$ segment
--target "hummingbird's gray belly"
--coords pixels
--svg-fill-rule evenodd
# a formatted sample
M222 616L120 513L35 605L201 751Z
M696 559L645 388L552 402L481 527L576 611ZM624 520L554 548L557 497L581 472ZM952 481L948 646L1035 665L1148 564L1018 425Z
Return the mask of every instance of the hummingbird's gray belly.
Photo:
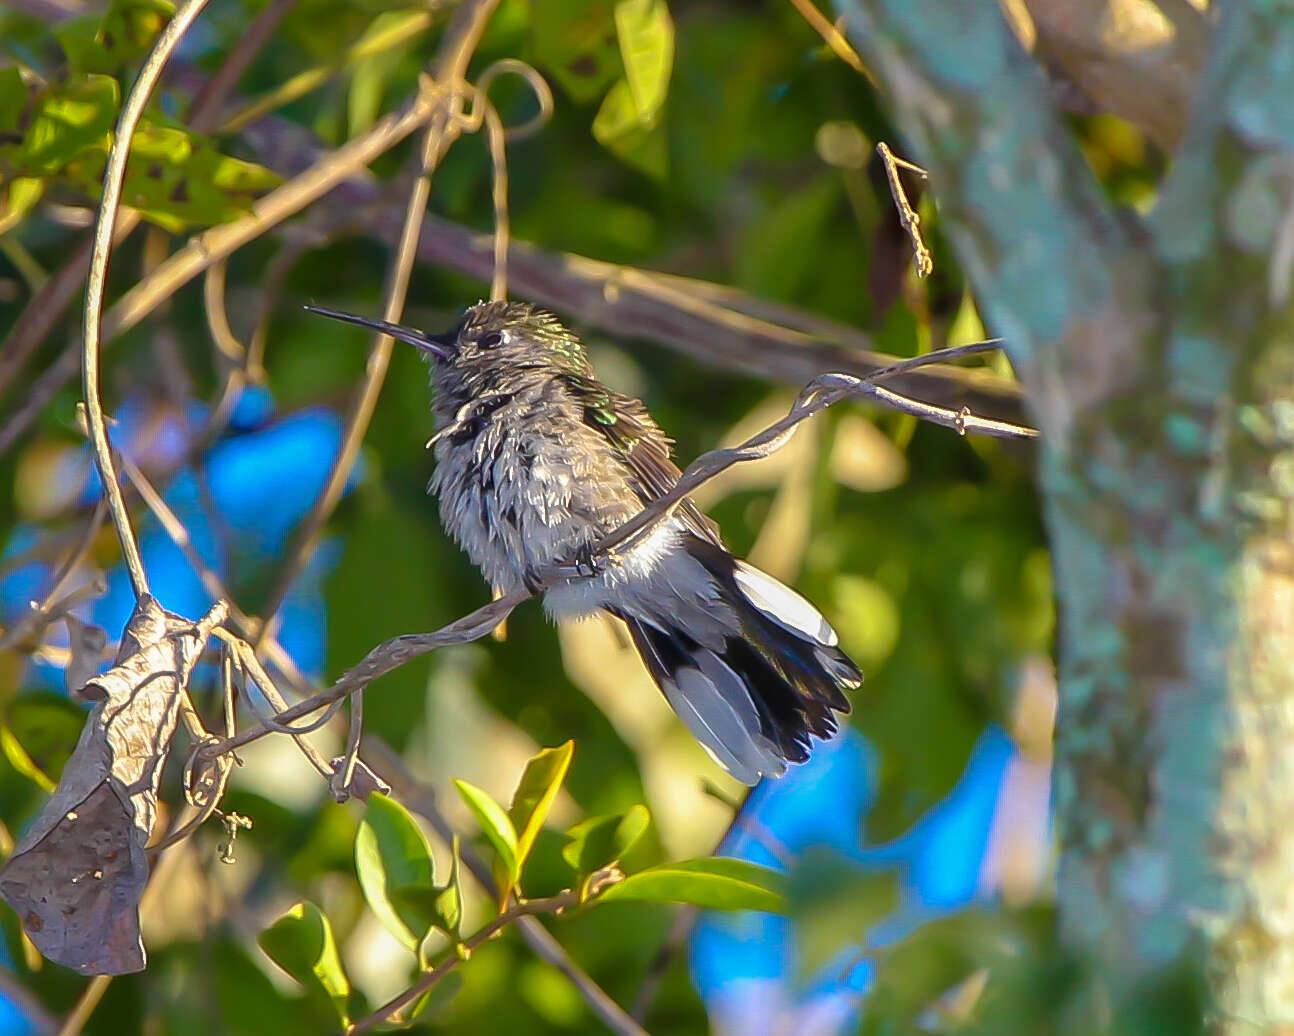
M496 589L507 591L521 584L526 573L575 556L637 512L642 504L629 488L622 465L603 443L589 438L589 430L575 422L539 422L527 403L511 401L492 410L487 421L470 423L471 414L481 409L479 402L462 409L470 420L459 419L439 432L435 445L436 467L430 487L437 495L443 525Z
M465 425L455 435L455 424L448 424L435 441L436 465L430 488L437 494L442 521L448 533L461 546L496 591L507 592L524 584L526 575L555 562L572 560L641 510L642 503L630 487L622 462L596 434L578 422L547 423L541 432L526 413L509 412L516 404L498 407L487 424ZM598 575L548 589L544 607L553 618L583 617L604 608L647 617L662 611L689 623L702 641L721 641L722 631L734 621L711 575L683 549L684 526L673 516L604 567Z

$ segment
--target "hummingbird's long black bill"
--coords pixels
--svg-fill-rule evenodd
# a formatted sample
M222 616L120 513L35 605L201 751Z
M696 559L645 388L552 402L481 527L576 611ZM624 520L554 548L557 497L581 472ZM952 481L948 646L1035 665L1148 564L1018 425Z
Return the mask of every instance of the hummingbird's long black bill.
M330 318L383 332L391 337L429 353L441 360L449 360L453 354L454 337L452 333L433 335L417 329L373 318L313 305L303 305L306 311Z

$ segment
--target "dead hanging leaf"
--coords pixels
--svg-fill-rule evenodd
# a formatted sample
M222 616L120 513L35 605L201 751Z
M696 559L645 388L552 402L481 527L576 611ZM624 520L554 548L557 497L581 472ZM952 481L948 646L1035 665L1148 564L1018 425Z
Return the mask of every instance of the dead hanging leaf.
M149 873L144 850L155 824L157 786L174 730L183 689L213 627L224 619L226 607L220 602L198 624L164 611L154 598L140 599L123 635L115 663L107 672L90 680L80 694L95 703L55 792L0 872L0 894L14 908L33 942L47 958L84 974L119 974L142 970L146 958L140 935L138 905Z

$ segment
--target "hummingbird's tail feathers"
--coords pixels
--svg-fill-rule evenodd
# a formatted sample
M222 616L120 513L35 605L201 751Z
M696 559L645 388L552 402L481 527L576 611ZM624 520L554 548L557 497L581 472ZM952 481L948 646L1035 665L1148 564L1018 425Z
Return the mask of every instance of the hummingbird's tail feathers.
M735 558L719 545L691 535L685 541L687 553L708 571L719 593L711 614L724 625L720 637L694 635L680 620L657 614L648 618L624 615L637 649L672 707L696 737L729 772L746 783L785 772L785 763L807 760L812 736L829 739L837 730L837 714L851 711L843 690L859 687L863 674L839 648L837 634L812 604L778 580Z
M786 764L777 744L769 739L759 706L739 674L715 652L699 644L680 628L665 629L646 621L631 618L625 619L636 647L671 707L698 741L727 771L746 784L755 784L762 775L782 775Z

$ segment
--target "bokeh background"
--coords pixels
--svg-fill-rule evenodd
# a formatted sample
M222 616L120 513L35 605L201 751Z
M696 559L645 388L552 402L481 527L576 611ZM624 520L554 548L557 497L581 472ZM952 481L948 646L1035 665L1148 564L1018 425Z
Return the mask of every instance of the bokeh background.
M608 620L554 627L533 604L512 616L504 638L446 649L390 673L366 697L366 736L386 743L471 838L472 819L449 789L450 778L466 778L505 801L537 748L575 739L577 755L534 861L534 891L556 890L563 880L560 831L583 818L646 803L654 821L635 863L723 852L788 870L793 911L696 917L686 909L634 903L549 922L568 953L652 1032L841 1033L881 1018L961 1017L984 985L968 942L1008 938L1033 946L1046 926L1052 851L1047 812L1054 683L1050 570L1025 449L920 423L909 416L841 404L807 425L770 459L735 468L696 494L732 548L795 586L839 629L842 645L866 671L848 731L809 764L746 793L716 767L671 714L624 638ZM616 277L669 272L679 292L849 350L843 327L899 358L989 335L941 232L936 206L910 181L914 202L925 219L935 272L919 280L872 146L886 139L900 150L868 79L849 67L790 2L671 2L668 90L657 113L628 126L611 125L606 98L625 79L615 4L502 2L477 50L473 68L518 57L554 87L553 117L533 137L508 143L511 234L543 251L526 261L556 280L577 276L577 255L610 263L600 273L612 303ZM331 197L231 256L221 289L235 338L263 338L264 360L236 390L214 441L210 413L227 384L229 360L213 343L201 284L189 284L117 341L104 358L116 446L155 480L199 553L254 615L336 457L351 398L365 371L366 339L300 312L301 303L378 312L396 231ZM308 897L326 910L357 990L375 1004L408 985L413 962L363 904L352 846L363 807L330 800L326 786L285 738L267 738L244 752L227 803L255 826L237 839L236 864L221 863L212 829L181 850L149 895L144 974L113 981L84 1032L322 1033L335 1022L256 947L256 934L291 903ZM309 677L326 680L384 638L438 627L489 599L478 574L442 534L426 488L431 456L426 371L412 351L397 351L346 494L282 610L278 638ZM252 98L270 115L208 138L219 152L289 175L309 148L330 149L368 129L413 92L451 17L450 5L409 8L376 0L297 0L236 85L240 112ZM723 351L702 335L683 342L655 322L599 316L593 303L557 310L583 337L599 375L642 399L676 440L681 463L719 445L732 445L786 412L801 379L772 353ZM0 624L12 631L68 555L100 495L78 426L76 385L63 385L0 454ZM0 650L0 820L10 845L45 799L74 743L84 715L67 697L65 670L97 663L73 624L58 623ZM419 1032L603 1032L576 991L512 934L479 950L460 970L462 985L418 1021ZM38 176L43 192L27 209L8 170L9 212L0 224L0 333L82 241L95 203L92 147ZM128 84L144 49L96 56L106 26L163 2L64 8L33 2L0 12L0 67L20 69L32 96L94 69ZM5 1032L54 1031L85 981L41 962L4 907L4 983L12 1015ZM466 136L445 157L431 184L438 241L493 229L492 166L483 138ZM184 207L174 196L148 203L145 224L115 251L109 304L204 224L234 217L247 200ZM186 38L156 103L158 121L181 118L198 84L224 61L261 4L213 3ZM1143 203L1159 173L1158 151L1114 116L1073 116L1091 165L1118 200ZM109 656L131 601L118 549L108 526L91 542L69 585L105 580L73 612L103 631ZM460 261L421 262L414 269L404 321L436 330L489 290ZM154 590L168 609L196 617L211 603L186 556L137 501L133 508ZM79 337L79 314L71 309L0 388L6 425L32 401L43 372ZM407 192L413 143L382 155L359 182L399 206ZM515 78L490 90L505 124L524 122L534 100ZM981 360L983 382L1009 399L1013 375L996 356ZM329 758L341 751L345 726L311 736ZM212 709L215 669L199 669L195 693ZM916 953L929 967L887 967Z

